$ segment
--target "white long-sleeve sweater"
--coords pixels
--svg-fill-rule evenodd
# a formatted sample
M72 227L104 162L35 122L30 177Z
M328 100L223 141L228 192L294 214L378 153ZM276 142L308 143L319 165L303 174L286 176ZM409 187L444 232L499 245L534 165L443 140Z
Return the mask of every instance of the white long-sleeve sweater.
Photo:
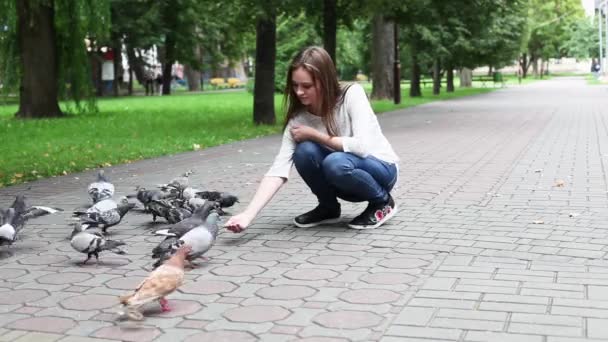
M383 134L375 114L372 109L364 89L358 84L353 84L348 89L345 95L343 103L337 107L335 119L339 135L342 139L343 150L364 158L370 155L387 162L397 164L399 159L389 142ZM313 128L323 133L329 134L321 118L305 111L300 113L290 120L284 132L280 149L273 163L266 176L275 176L288 179L293 165L293 154L297 144L290 133L290 128L294 125L305 125Z

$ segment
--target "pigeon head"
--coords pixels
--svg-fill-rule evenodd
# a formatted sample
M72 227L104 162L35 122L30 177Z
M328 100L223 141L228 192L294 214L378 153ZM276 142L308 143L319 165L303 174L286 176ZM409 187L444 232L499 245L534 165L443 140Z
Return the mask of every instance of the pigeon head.
M72 237L81 232L85 231L86 228L79 222L77 222L73 224L73 228L74 227L70 236Z
M11 204L11 208L14 208L15 212L18 213L23 213L26 211L27 205L26 207L25 196L23 195L17 195L12 205Z

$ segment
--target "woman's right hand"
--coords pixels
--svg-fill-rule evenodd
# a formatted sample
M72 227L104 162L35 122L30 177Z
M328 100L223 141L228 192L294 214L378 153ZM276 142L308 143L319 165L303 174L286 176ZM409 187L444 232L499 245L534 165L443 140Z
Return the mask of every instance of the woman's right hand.
M224 225L227 229L234 233L240 233L246 229L250 224L254 217L244 212L231 217Z

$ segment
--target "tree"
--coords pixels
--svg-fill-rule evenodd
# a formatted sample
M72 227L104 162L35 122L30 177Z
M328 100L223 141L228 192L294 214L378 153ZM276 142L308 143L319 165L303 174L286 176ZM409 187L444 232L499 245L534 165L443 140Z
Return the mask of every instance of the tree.
M526 78L529 66L532 65L534 74L539 74L538 65L539 60L547 60L552 57L558 58L563 56L567 53L563 48L563 42L568 40L570 33L569 29L584 16L584 13L581 2L577 0L530 0L528 20L528 32L527 47L520 62Z
M108 23L110 18L108 1L66 0L45 1L35 0L0 0L0 11L4 16L0 23L4 30L0 31L0 50L3 55L0 59L0 79L5 80L4 91L19 89L19 108L16 114L16 118L44 118L64 116L58 105L59 98L72 99L78 108L82 109L80 100L89 99L87 109L95 109L90 79L89 65L85 47L85 38L102 37L108 33Z
M564 51L568 56L578 58L598 58L599 56L598 48L599 44L598 27L597 21L592 18L584 17L573 23L570 30L571 34L569 35L568 39L564 41L560 47L560 50Z
M394 56L394 23L382 15L374 15L372 22L372 82L372 92L371 97L375 99L392 99L394 96L393 86L394 76L393 72Z
M274 106L274 97L276 50L276 9L272 6L268 6L263 13L258 16L256 27L256 54L254 96L253 120L255 124L273 124L276 122Z

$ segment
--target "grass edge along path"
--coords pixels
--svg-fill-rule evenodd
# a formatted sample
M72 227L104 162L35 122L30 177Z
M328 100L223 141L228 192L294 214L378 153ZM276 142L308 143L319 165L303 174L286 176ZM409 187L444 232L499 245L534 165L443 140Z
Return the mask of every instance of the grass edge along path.
M37 179L67 174L183 152L195 150L278 133L282 130L283 113L280 94L275 97L277 124L270 126L257 126L252 123L252 110L253 98L251 93L243 92L215 93L211 92L195 94L145 97L126 97L102 99L98 101L99 113L71 115L58 119L16 120L12 116L17 109L16 105L0 106L0 135L4 138L0 148L0 187L17 184ZM436 101L490 92L499 88L458 88L452 93L443 92L438 96L432 96L430 88L423 89L423 97L408 98L409 89L405 87L402 91L402 104L395 105L389 100L372 100L372 107L377 114Z

